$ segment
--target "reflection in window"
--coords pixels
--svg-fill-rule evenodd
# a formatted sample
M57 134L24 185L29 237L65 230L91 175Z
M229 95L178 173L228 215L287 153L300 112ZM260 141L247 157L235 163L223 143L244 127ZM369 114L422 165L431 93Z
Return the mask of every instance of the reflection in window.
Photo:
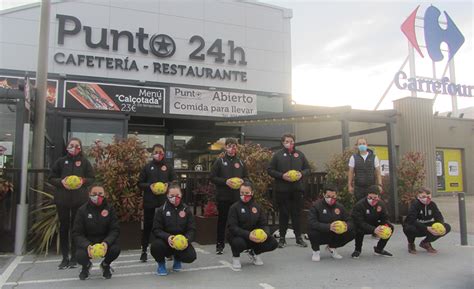
M77 137L81 139L83 147L83 151L89 149L93 143L97 140L99 140L106 144L113 142L114 138L122 138L124 134L123 132L124 124L124 120L115 120L93 119L84 119L77 118L73 119L68 119L68 139L71 137Z

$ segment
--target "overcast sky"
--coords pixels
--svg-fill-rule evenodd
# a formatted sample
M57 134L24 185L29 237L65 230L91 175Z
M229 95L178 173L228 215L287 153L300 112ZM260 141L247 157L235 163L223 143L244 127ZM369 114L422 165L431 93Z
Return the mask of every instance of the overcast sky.
M329 106L350 105L354 108L373 109L407 56L407 40L400 30L400 25L419 4L418 16L423 16L425 10L431 4L448 13L463 34L466 41L455 56L456 83L474 85L474 72L473 23L474 7L472 1L363 1L261 0L265 2L293 9L292 28L292 58L293 74L292 87L293 99L296 103ZM422 58L417 55L416 69L419 76L432 76L432 63L428 56ZM408 96L409 92L399 90L393 86L380 108L392 108L392 101L398 98ZM439 95L435 103L435 111L451 111L451 96ZM0 0L0 9L23 3L36 2L25 0ZM458 108L474 106L474 98L458 97ZM442 73L447 62L440 62L436 67L438 78ZM417 29L417 37L422 38L423 30ZM433 94L420 94L419 96L433 98ZM416 24L423 25L420 19ZM427 56L426 49L421 51ZM408 72L408 66L403 70Z

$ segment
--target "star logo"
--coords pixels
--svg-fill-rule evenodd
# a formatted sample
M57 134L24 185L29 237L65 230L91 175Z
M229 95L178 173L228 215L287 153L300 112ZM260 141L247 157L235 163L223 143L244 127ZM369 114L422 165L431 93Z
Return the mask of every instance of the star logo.
M156 34L158 35L153 35L150 40L150 51L156 56L161 58L170 57L174 54L176 50L176 46L174 40L169 36L165 34Z

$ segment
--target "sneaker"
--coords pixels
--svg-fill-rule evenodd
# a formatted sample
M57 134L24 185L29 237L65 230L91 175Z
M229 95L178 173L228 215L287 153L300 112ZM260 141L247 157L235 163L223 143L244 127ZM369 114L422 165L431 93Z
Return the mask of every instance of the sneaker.
M374 247L374 254L377 255L387 257L393 257L393 255L387 251L382 249L382 250L377 249L377 247Z
M278 245L279 248L284 248L286 245L286 241L284 237L280 237Z
M71 268L77 268L77 262L75 258L73 257L69 260L68 267Z
M261 266L264 265L263 261L260 256L261 255L254 255L253 264L257 266Z
M315 262L319 262L320 260L320 251L313 251L312 257L312 261Z
M427 250L428 253L436 254L437 252L437 250L432 247L430 242L427 242L421 241L419 245L422 248L426 250Z
M166 268L166 262L159 262L158 265L157 271L157 275L161 276L165 276L168 275L168 272Z
M233 257L232 260L232 268L236 270L240 270L241 268L240 257Z
M147 253L148 252L144 251L141 253L140 260L142 262L147 262Z
M339 254L338 253L335 248L330 248L328 245L326 248L330 253L332 258L337 259L342 259L343 257Z
M175 258L173 264L173 271L178 272L182 270L182 265L181 261L180 261Z
M222 255L224 252L224 244L220 243L219 242L216 246L216 254L218 255Z
M300 237L296 239L296 244L301 247L305 247L304 248L308 247L307 243Z
M64 257L59 265L58 264L58 269L60 270L67 269L69 265L69 260L66 256L65 259Z
M80 280L86 280L89 276L89 271L92 266L92 264L89 260L89 262L86 266L82 266L82 269L79 275Z
M252 250L254 249L249 249L247 252L249 258L252 263L256 262L255 261L255 257L256 255L254 251Z
M110 279L112 277L112 273L111 273L113 270L110 265L111 264L107 264L103 261L100 265L100 269L101 268L103 273L103 277L106 279Z
M408 243L408 252L411 254L417 254L417 251L414 243Z
M357 259L360 257L361 252L359 251L354 251L351 256L352 258Z

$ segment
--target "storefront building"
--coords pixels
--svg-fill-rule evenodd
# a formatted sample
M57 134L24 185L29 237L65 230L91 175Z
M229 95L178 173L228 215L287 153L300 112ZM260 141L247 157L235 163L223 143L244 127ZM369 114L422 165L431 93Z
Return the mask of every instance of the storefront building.
M109 143L116 137L138 136L148 148L157 143L164 144L167 150L166 158L173 162L177 170L200 170L207 171L221 149L220 143L224 137L235 137L242 140L258 142L266 146L278 146L281 133L293 129L289 125L270 129L216 126L216 122L229 117L283 112L289 109L291 101L291 45L290 30L291 10L252 1L211 1L207 0L185 1L53 1L51 7L48 64L48 82L45 167L49 167L54 160L64 154L66 141L71 137L80 137L86 149L97 140ZM17 89L24 84L25 75L31 79L33 86L37 62L40 7L38 3L0 11L1 32L0 37L0 88ZM2 148L2 168L18 168L20 147L15 144L22 132L16 121L18 107L13 100L0 101L0 144ZM13 198L8 206L9 220L1 226L12 229L15 203Z

